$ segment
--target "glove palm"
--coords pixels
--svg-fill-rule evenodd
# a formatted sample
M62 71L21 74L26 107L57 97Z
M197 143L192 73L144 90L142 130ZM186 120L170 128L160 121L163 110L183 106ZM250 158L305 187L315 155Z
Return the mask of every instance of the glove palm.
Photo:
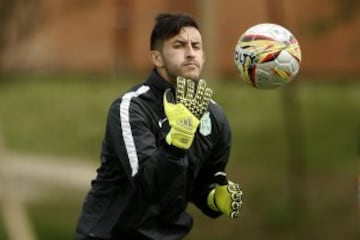
M169 145L173 145L179 148L186 149L190 147L194 137L194 135L199 124L199 120L185 107L182 103L174 104L168 101L166 96L164 96L164 100L165 112L171 127L170 131L166 137L166 141Z
M195 133L198 127L200 122L199 120L207 109L212 94L212 90L206 87L206 82L201 78L197 84L192 80L179 77L177 78L176 95L176 101L174 102L170 89L165 91L163 101L165 113L168 119L171 128L166 137L166 142L179 148L186 149L190 148L194 138Z

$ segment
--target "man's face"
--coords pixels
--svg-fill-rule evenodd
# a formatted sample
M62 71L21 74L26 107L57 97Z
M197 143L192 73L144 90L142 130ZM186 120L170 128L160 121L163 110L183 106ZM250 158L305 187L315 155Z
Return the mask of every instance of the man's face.
M205 59L203 48L202 38L200 32L196 28L192 27L184 27L177 35L171 38L164 41L161 51L159 52L159 56L162 64L158 69L159 73L168 81L175 83L176 76L181 76L187 78L198 80L200 76L203 66Z

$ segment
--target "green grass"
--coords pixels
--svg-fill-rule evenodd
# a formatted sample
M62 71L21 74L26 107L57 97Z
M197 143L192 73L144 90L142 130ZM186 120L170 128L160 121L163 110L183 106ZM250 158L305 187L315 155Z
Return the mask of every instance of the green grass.
M60 155L80 155L86 157L95 158L98 154L101 141L101 136L104 130L107 110L112 100L129 85L129 80L119 81L110 76L101 76L66 75L56 76L38 75L26 79L22 76L10 77L0 84L0 125L7 147L15 151L53 154Z
M360 109L360 83L355 81L338 81L328 82L299 78L296 83L287 88L274 90L257 90L238 81L210 82L214 90L214 99L223 106L233 131L233 149L230 162L227 169L231 178L241 183L245 192L245 205L239 220L233 222L223 217L215 221L204 216L190 204L189 209L195 216L195 226L191 234L187 239L215 239L238 238L255 240L260 239L359 239L358 216L360 211L357 207L356 190L356 177L359 173ZM6 149L16 152L46 154L62 156L81 157L97 163L108 109L113 99L130 86L141 81L142 77L128 77L116 78L110 75L72 75L57 75L9 76L0 82L0 129ZM36 231L42 239L71 239L77 215L83 196L76 195L72 198L53 198L35 203L30 206L31 217L36 225ZM302 129L300 135L304 140L304 151L297 149L304 157L305 174L298 179L304 188L303 200L304 206L294 206L290 193L294 190L289 179L289 140L286 134L284 114L284 91L291 91L298 108L292 127Z

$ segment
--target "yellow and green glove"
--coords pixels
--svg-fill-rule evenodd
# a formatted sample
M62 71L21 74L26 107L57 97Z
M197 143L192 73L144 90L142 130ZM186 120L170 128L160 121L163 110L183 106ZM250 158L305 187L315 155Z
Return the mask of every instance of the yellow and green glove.
M226 173L222 172L215 173L215 179L216 185L214 189L212 189L208 195L207 201L208 205L211 209L215 211L220 212L232 219L238 218L240 211L242 204L242 196L243 194L239 184L236 184L232 182L227 180Z
M206 87L206 83L205 80L201 79L196 83L195 81L181 77L177 77L176 96L174 100L170 89L166 90L164 94L163 101L165 113L168 119L171 128L166 137L166 142L170 145L172 145L182 149L189 149L193 141L195 133L198 127L200 122L199 120L207 109L212 95L212 90Z
M186 108L187 108L199 119L201 119L202 115L206 112L213 93L211 89L207 87L207 83L204 79L200 79L198 82L188 79L181 77L177 77L176 96L176 102L184 104Z

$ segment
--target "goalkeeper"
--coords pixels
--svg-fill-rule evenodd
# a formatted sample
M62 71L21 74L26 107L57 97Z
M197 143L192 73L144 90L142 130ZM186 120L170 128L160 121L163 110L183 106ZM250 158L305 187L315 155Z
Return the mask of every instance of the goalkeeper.
M104 239L123 239L128 240L155 239L183 239L191 230L194 221L186 211L188 203L192 202L205 214L214 218L223 215L231 219L238 218L242 202L242 193L239 185L228 180L225 170L228 162L231 146L231 131L226 117L221 107L211 100L212 91L200 77L205 59L201 34L196 23L190 16L183 14L158 14L150 39L150 55L154 68L144 83L134 87L113 102L109 110L105 134L102 145L101 162L83 205L76 229L76 240Z

